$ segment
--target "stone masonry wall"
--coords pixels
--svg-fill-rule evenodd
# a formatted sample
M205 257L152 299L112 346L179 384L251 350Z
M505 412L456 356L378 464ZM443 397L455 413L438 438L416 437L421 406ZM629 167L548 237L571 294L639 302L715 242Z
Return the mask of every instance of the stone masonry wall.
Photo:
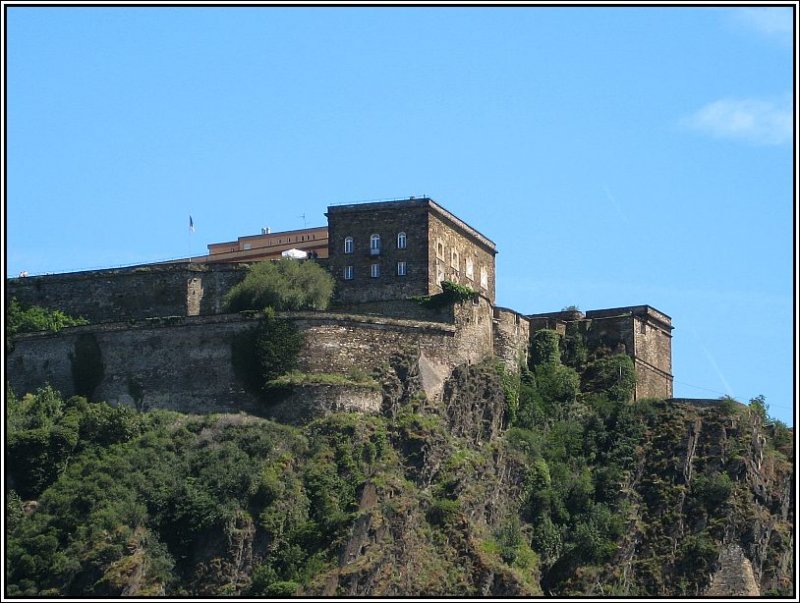
M528 320L517 312L504 308L494 307L494 354L503 360L506 366L513 370L518 370L519 362L527 365L530 334L530 325Z
M576 324L585 337L589 349L606 348L612 353L625 353L633 359L637 378L634 399L653 398L671 398L673 394L673 384L671 350L671 320L669 316L649 306L643 305L586 311L585 315L573 310L541 314L529 315L531 334L543 328L554 328L563 334L567 324Z
M91 336L96 340L103 366L103 377L93 394L93 399L134 406L140 409L163 408L193 413L246 411L261 415L259 402L238 383L231 362L231 342L235 336L255 326L253 321L237 314L155 321L139 321L134 324L116 323L69 328L55 334L47 333L28 334L15 338L13 351L7 356L7 379L17 395L32 391L48 382L68 397L76 393L72 375L72 365L76 356L76 345L80 337Z
M245 411L264 416L268 410L240 384L234 372L231 357L231 344L237 335L255 327L254 319L239 314L213 315L90 325L65 329L58 333L37 333L18 336L7 358L7 380L17 395L31 392L48 382L68 397L76 393L73 370L80 338L91 338L99 351L102 377L92 395L93 399L134 406L141 409L163 408L192 413ZM369 372L387 362L392 353L404 350L418 357L424 390L432 397L440 395L444 381L457 364L476 363L492 353L491 315L488 306L469 302L457 310L457 325L365 316L339 315L328 313L283 313L284 317L292 319L305 334L305 343L300 355L300 369L306 372L347 373L355 367Z
M436 213L431 212L429 216L429 281L428 288L431 293L441 292L440 283L443 279L466 285L486 297L494 304L495 298L495 256L477 243L470 237L454 228ZM485 287L481 279L482 269L486 275ZM471 271L468 269L471 262Z
M234 264L203 265L199 264L157 264L124 268L7 279L6 284L6 300L16 297L22 303L60 310L72 316L85 318L91 322L111 322L162 316L210 315L220 312L225 293L245 277L246 267Z
M365 205L345 206L333 206L328 209L329 239L329 268L336 281L336 301L342 303L357 303L369 301L400 299L427 294L427 207L422 204L405 203L401 204L383 203L365 209ZM380 235L380 253L372 254L370 247L371 235ZM406 235L406 248L398 248L397 235L403 231ZM352 253L345 253L345 240L348 236L353 238ZM405 262L406 275L398 275L397 262ZM352 267L353 278L348 280L343 277L346 266ZM379 266L380 276L371 277L372 264Z

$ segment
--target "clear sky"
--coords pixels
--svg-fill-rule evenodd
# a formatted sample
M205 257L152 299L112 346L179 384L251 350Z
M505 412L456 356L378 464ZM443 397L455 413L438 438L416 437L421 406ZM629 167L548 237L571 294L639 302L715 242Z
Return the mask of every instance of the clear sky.
M583 310L647 303L673 317L673 367L676 397L765 396L772 415L793 424L793 232L792 9L775 8L432 8L78 8L9 8L7 15L7 272L38 274L136 263L202 254L207 244L258 233L264 225L280 231L324 224L327 204L419 195L431 197L497 242L497 303L527 313L557 310L574 303ZM197 231L189 236L190 213Z

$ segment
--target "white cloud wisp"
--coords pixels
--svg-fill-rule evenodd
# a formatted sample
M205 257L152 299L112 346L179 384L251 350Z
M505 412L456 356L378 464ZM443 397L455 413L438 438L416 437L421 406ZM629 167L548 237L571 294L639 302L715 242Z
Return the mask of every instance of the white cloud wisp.
M793 133L793 119L791 101L787 100L779 102L756 99L722 99L706 105L682 121L684 125L694 130L719 138L738 140L763 145L780 145L790 141Z
M735 22L744 27L753 30L766 37L782 41L791 42L793 18L791 7L744 8L746 7L732 8L732 12Z

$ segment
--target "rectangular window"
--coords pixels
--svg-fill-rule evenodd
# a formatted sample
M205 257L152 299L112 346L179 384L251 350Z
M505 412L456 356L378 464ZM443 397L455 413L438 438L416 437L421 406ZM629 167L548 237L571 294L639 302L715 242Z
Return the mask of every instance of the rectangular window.
M397 275L400 276L405 276L406 274L406 262L402 261L398 262L397 263Z
M471 280L474 280L474 266L473 261L471 258L467 258L466 261L466 277Z
M353 278L353 266L345 266L344 271L344 279L347 280L352 280Z
M245 243L243 246L244 250L250 250L252 247L253 246L249 243Z
M380 264L374 263L376 264L371 264L371 267L370 274L372 278L376 278L380 277Z

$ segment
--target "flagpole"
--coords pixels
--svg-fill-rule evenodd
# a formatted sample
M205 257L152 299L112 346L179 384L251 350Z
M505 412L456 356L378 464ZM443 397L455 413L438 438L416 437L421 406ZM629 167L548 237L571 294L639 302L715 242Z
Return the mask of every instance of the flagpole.
M193 219L190 212L189 217L189 234L188 232L189 257L188 261L191 265L192 257L192 235L194 231Z

